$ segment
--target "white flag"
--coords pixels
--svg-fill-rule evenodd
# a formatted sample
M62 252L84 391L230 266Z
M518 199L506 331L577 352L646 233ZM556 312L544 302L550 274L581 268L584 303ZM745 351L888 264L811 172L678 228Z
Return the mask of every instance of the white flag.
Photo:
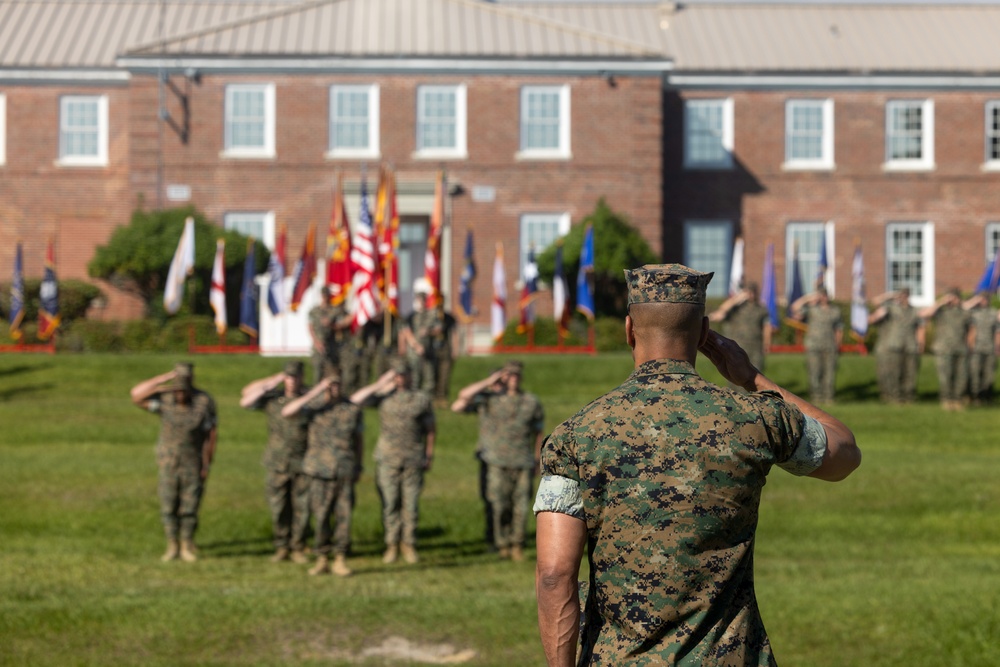
M502 243L497 243L493 275L493 299L491 307L491 333L495 342L501 342L506 328L506 301L507 297L505 272L503 260L503 250Z
M864 337L867 332L868 324L868 312L865 297L865 285L862 250L859 244L855 250L852 268L852 280L851 327L860 337Z
M184 229L170 266L164 294L164 308L167 313L172 315L177 313L181 306L186 278L194 271L194 245L195 239L193 218L188 217L185 222Z
M217 331L221 336L227 329L224 258L225 242L222 238L217 243L217 250L213 266L210 291L210 303L215 313L215 323Z
M744 263L743 259L744 251L744 242L742 237L738 237L734 243L729 285L729 292L730 296L734 295L741 291L743 285L744 269Z

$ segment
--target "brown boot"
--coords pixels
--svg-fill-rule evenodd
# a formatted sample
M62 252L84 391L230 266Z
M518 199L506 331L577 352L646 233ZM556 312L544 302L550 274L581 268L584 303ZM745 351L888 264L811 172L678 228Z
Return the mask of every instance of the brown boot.
M503 559L508 559L510 556L510 549L507 547L501 547L497 549L498 558Z
M512 561L517 562L523 562L525 559L522 546L516 545L511 548L510 553L510 557Z
M327 556L321 554L318 558L313 568L308 571L308 575L314 576L328 574L330 573L330 568Z
M180 548L180 559L186 562L194 562L198 560L197 553L197 549L192 541L188 540L182 540Z
M310 560L303 550L292 550L290 556L291 561L297 564L307 564Z
M409 564L416 564L419 560L417 552L413 545L403 544L401 548L405 562Z
M270 561L276 563L288 560L290 552L288 548L284 547L279 547L276 551L274 555L270 559Z
M395 563L398 558L399 552L398 546L395 544L389 544L386 549L383 556L383 562L387 564Z
M343 577L351 576L352 571L346 564L346 558L344 554L336 554L332 568L332 572L338 576Z
M179 543L177 539L168 539L167 548L163 555L161 557L161 561L166 562L177 559L179 555Z

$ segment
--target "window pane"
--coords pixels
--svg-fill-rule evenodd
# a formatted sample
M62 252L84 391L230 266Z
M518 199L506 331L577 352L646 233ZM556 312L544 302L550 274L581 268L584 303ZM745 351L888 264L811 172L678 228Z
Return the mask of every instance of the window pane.
M334 92L333 128L331 134L333 138L333 148L347 148L366 149L370 147L370 93L368 89L356 88L337 88Z
M263 89L234 88L229 90L229 111L228 116L230 148L265 148L266 114L265 93Z
M923 230L917 227L898 227L890 230L889 261L889 290L897 290L907 286L910 290L911 295L918 298L923 296L923 270L924 266L923 243Z
M267 214L263 213L229 213L224 216L224 228L227 230L235 231L259 240L264 237L265 218Z
M792 223L788 225L787 235L788 261L786 275L786 293L790 291L792 276L792 259L797 249L801 284L803 289L807 293L814 290L819 273L819 261L824 233L824 223L820 222L813 223Z
M99 113L99 98L70 98L63 100L62 106L61 135L61 143L62 157L97 157L99 153L100 122Z
M529 90L524 93L524 108L522 114L522 149L560 149L559 142L560 112L560 92L555 90Z
M420 90L418 108L418 148L457 148L457 102L455 89L430 88Z
M688 161L694 163L718 163L727 162L728 153L724 145L723 136L724 124L723 101L706 103L700 102L695 104L689 103L686 110L687 116L687 137Z
M888 141L889 159L894 160L920 160L923 156L923 107L921 102L909 103L896 102L889 105Z
M789 105L788 150L786 158L790 160L818 160L823 158L823 102L797 102Z
M732 249L731 226L727 223L706 223L690 222L686 224L685 263L692 268L704 272L715 272L715 278L709 283L707 294L711 297L723 297L727 296L730 267L730 257Z
M520 275L523 279L524 271L530 249L534 250L536 257L560 237L560 226L563 219L563 215L557 214L548 215L542 214L535 214L522 216L519 254L520 252Z
M1000 102L990 102L987 106L987 160L1000 160Z

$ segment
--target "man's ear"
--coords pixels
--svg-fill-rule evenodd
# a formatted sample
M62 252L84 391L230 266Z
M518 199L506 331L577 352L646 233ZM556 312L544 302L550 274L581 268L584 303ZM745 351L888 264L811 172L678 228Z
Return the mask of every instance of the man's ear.
M627 315L625 319L625 332L626 342L629 347L634 350L635 346L635 338L633 328L633 324L630 315Z
M710 323L707 316L702 318L701 329L699 337L698 346L700 348L706 343L710 329Z

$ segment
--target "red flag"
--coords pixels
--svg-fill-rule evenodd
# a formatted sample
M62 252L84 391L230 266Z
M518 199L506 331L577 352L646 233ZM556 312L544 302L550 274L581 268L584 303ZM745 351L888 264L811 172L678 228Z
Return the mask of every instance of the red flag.
M220 336L226 332L228 326L227 315L224 256L225 250L225 240L220 238L217 242L217 249L213 265L210 289L210 304L215 313L215 323L217 331Z
M46 342L54 333L61 321L58 299L58 284L55 271L54 245L51 239L47 245L44 276L40 288L40 306L38 316L38 339Z
M398 289L398 239L399 219L397 205L395 173L386 169L386 201L388 208L388 218L383 225L379 240L379 252L381 260L381 273L380 280L387 308L391 315L398 315L399 294Z
M425 277L431 288L431 292L427 299L427 308L434 308L441 300L441 292L440 249L441 237L444 221L444 193L445 181L444 172L438 172L435 185L435 197L431 217L425 259Z
M351 250L352 244L346 208L343 197L341 177L338 173L334 193L333 210L327 239L326 262L326 283L329 289L332 303L336 305L342 303L350 291L353 275L351 260Z
M311 222L306 236L301 257L296 263L293 275L294 281L294 286L291 305L291 310L296 312L301 302L304 294L311 285L316 275L315 241L316 231L316 224Z

